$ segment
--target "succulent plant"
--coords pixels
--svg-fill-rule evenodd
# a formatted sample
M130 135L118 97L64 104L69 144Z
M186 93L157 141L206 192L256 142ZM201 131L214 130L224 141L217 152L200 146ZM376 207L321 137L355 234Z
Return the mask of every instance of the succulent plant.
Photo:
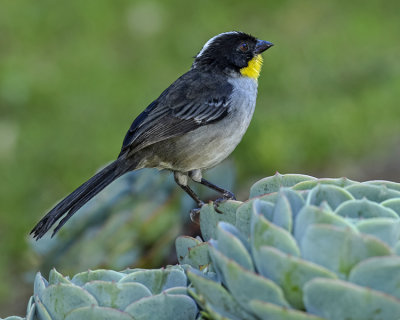
M360 183L346 179L319 179L302 175L275 175L255 183L250 190L251 199L243 203L236 201L228 201L219 208L222 214L216 213L212 205L204 206L200 214L200 226L204 240L180 236L175 243L179 261L191 265L188 274L192 288L192 294L200 306L203 319L286 319L322 319L337 320L350 319L399 320L400 314L400 184L383 181L373 181Z
M39 274L35 278L34 295L28 304L26 320L73 319L161 319L304 320L400 320L400 184L384 181L355 182L345 178L335 179L317 179L309 176L277 174L257 182L251 187L249 200L245 202L230 201L220 204L217 213L211 203L203 207L199 216L202 238L183 236L176 239L176 250L180 265L154 270L130 269L120 272L105 270L83 272L70 279L52 270L48 282ZM9 320L23 319L9 316Z
M109 270L88 271L77 274L71 279L64 277L54 269L50 273L48 282L38 273L35 279L34 288L34 295L29 303L26 320L54 320L59 319L72 320L76 319L115 320L140 319L144 320L161 319L168 319L194 320L198 312L196 304L187 294L187 280L184 270L181 266L171 266L164 269L147 270L141 269L130 269L120 272ZM23 319L16 317L10 317L6 320L16 319Z

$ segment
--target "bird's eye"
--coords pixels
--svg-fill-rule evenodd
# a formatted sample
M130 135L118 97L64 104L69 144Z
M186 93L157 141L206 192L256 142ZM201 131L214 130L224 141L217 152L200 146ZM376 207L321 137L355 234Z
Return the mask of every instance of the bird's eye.
M239 46L239 50L243 52L247 52L249 49L249 47L247 43L241 43Z

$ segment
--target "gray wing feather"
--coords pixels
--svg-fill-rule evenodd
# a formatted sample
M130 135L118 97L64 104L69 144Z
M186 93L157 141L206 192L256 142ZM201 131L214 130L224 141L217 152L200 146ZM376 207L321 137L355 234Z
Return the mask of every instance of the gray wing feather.
M194 74L191 70L176 81L168 88L141 114L134 121L125 137L121 151L120 156L128 150L137 151L157 142L182 135L199 127L219 120L226 116L230 110L230 103L229 98L233 87L224 79L198 74Z
M193 119L195 122L206 124L216 119L225 113L229 111L229 104L221 102L218 107L208 102L204 102L203 104L195 105L192 104L183 108L173 113L173 116L185 120Z

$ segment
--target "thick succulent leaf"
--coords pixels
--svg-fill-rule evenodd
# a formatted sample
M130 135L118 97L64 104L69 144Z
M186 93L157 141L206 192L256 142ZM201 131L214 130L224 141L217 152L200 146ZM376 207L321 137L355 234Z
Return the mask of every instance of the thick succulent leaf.
M202 243L190 249L189 250L187 255L183 261L182 262L182 263L191 265L191 266L196 268L198 269L202 269L207 266L208 266L211 261L210 260L208 252L208 243Z
M253 201L257 199L273 203L274 205L278 198L278 192L273 192L275 193L266 194L258 197L252 198L249 202Z
M382 202L381 205L385 207L389 208L396 212L399 217L400 217L400 198L393 198Z
M327 202L324 201L320 204L320 208L325 211L329 213L332 213L333 215L334 212Z
M214 269L214 267L213 265L210 272L208 267L207 269L202 271L194 268L188 265L183 266L187 268L185 268L186 276L189 271L207 279L218 283L221 283L221 279ZM190 282L188 279L188 284L189 286ZM164 293L166 291L165 289Z
M37 272L34 282L34 295L36 295L40 298L42 294L48 285L48 284L47 280L42 277L40 272Z
M324 319L307 313L283 307L278 306L264 301L256 300L252 300L249 302L249 306L254 314L261 320L324 320Z
M168 320L172 319L181 320L195 320L197 312L198 312L196 304L191 298L185 295L171 295L162 293L157 295L145 298L133 303L126 308L125 312L131 315L136 320Z
M182 267L178 266L173 266L163 269L145 270L141 270L130 274L124 277L119 283L137 282L142 284L150 290L152 294L157 294L169 288L180 286L187 286L187 281L186 276Z
M289 303L285 300L282 289L270 280L253 272L251 272L243 268L233 260L229 259L212 247L211 251L216 262L224 275L225 283L230 292L239 304L250 312L252 311L248 309L248 302L253 299L269 302L284 307L289 307Z
M293 189L296 190L310 190L320 184L329 185L334 185L342 188L356 183L356 182L344 177L340 178L328 178L318 179L301 182L294 186Z
M203 304L199 303L201 307L201 309L200 313L196 319L197 320L243 320L240 318L235 317L237 316L229 316L223 315L220 313L221 309L216 310L215 306L214 306L210 304L203 300ZM196 300L200 302L201 298L195 294L193 290L191 290L191 294Z
M50 270L49 277L49 285L57 284L62 283L67 284L71 284L71 282L68 278L63 276L63 275L58 272L53 268L54 269Z
M215 308L211 305L206 303L204 304L206 305L202 306L202 310L196 320L237 320L237 318L229 318L218 313L218 311L214 309ZM195 295L193 292L193 296Z
M180 236L176 239L175 244L175 248L177 253L178 259L179 260L181 256L182 258L187 255L189 249L194 247L204 242L202 242L202 241L192 237L188 236Z
M270 222L263 216L254 212L252 221L251 242L253 250L252 251L254 256L261 246L271 246L276 248L286 253L296 256L300 256L300 251L295 240L289 232L277 226Z
M253 204L255 200L249 200L240 205L236 213L236 228L246 237L250 237L251 221L252 214L253 210ZM271 201L270 205L271 207L271 212L272 210L273 204ZM267 206L264 202L264 206L266 207ZM259 199L261 198L256 198ZM266 202L268 201L263 201Z
M374 218L366 220L362 220L356 224L357 227L360 232L374 236L381 240L387 244L391 247L394 247L400 239L400 219L395 220L390 218Z
M255 320L255 318L238 305L237 301L229 294L227 290L223 288L220 284L211 280L205 278L191 271L188 271L188 277L192 284L195 289L195 297L197 302L201 305L205 307L207 304L211 306L214 311L222 317L229 319L240 320L244 319L249 320Z
M34 296L31 296L29 300L27 305L26 316L26 320L35 320L36 308L35 299L34 301Z
M26 320L26 318L24 318L17 316L9 316L9 317L2 319L4 318L0 318L2 320Z
M88 291L91 295L95 297L98 302L99 306L105 307L116 308L114 309L124 310L126 306L144 297L152 296L150 290L142 284L138 283L116 283L105 281L96 280L85 284L83 288Z
M213 241L209 243L214 246L223 254L229 258L235 261L244 268L250 271L254 270L252 259L248 251L241 241L232 234L224 229L224 224L219 224L217 230L217 237L218 241Z
M305 204L305 200L300 193L302 192L297 192L289 188L281 188L279 192L279 195L283 195L286 197L290 204L292 213L292 219L293 221L296 217L298 213Z
M125 275L133 273L140 271L143 271L148 269L140 268L128 268L119 272L123 274L123 277L125 277Z
M250 228L254 202L259 200L262 204L262 214L268 219L272 221L274 206L278 199L280 194L276 192L270 194L264 195L247 201L241 204L237 210L236 215L236 227L244 236L249 237L250 235ZM297 213L298 208L304 204L304 201L300 195L288 189L284 189L281 193L285 195L288 199L291 205L292 212L293 214Z
M304 288L304 301L307 311L313 314L332 320L354 319L367 320L398 320L400 313L400 301L390 296L368 288L358 286L341 280L323 279L314 279L306 284Z
M249 252L251 252L251 247L249 242L247 238L233 225L229 223L224 222L220 222L218 225L221 229L231 234L237 238L239 240L240 240L243 245L248 251Z
M260 274L278 284L283 290L286 298L291 305L299 309L303 309L303 286L310 280L316 277L336 278L336 275L332 272L322 267L307 261L282 252L272 247L261 247L255 256L255 263Z
M332 209L336 209L340 204L346 201L354 199L352 195L344 189L334 185L324 184L319 184L309 192L307 199L307 204L319 206L323 202L327 202Z
M275 204L271 203L272 202L264 201L259 199L255 199L252 203L252 205L253 211L260 215L264 216L266 219L272 222L273 222L274 218L274 214Z
M37 320L37 318L40 320L54 320L54 318L52 318L47 310L37 295L34 295L35 302L35 306L37 317L34 318L34 320Z
M307 175L291 174L282 175L278 173L274 174L276 175L270 177L264 178L260 180L253 185L250 190L250 194L249 198L253 198L257 196L269 193L278 192L281 187L291 187L303 181L315 180L316 178Z
M393 182L389 181L381 180L374 180L370 181L367 181L363 183L368 184L383 186L387 187L388 189L392 189L398 191L400 191L400 183Z
M288 199L284 193L279 192L277 201L276 201L272 217L272 222L276 225L290 232L292 231L292 226L293 222L292 220L293 214L291 208L290 203ZM253 205L256 206L256 204Z
M335 212L336 214L347 218L366 219L376 217L381 217L398 218L398 216L392 209L386 208L379 204L375 202L368 200L366 198L359 200L353 200L342 203L339 207L336 208Z
M200 213L200 227L203 240L207 241L212 238L216 239L216 229L218 222L223 221L230 223L235 225L236 221L236 210L242 203L238 201L228 200L228 201L221 203L218 208L222 213L216 212L214 208L213 204L208 204L203 206Z
M210 261L208 253L208 243L202 242L199 240L186 236L182 236L177 238L175 244L177 256L180 264L188 264L193 267L197 269L201 269L208 265Z
M333 212L325 210L323 208L310 205L306 205L299 213L296 218L295 223L294 235L298 243L300 243L307 229L310 225L317 224L326 224L333 225L346 228L355 229L351 223L347 221L343 218L337 215L333 214Z
M65 318L65 320L83 320L81 319L90 320L134 320L134 318L127 313L114 309L105 307L93 306L85 307L78 308L69 313Z
M216 274L216 279L209 279L215 281L225 283L224 276L223 272L218 263L213 253L212 248L216 248L213 246L217 246L218 244L216 240L211 239L209 242L210 246L209 248L209 252L212 263L211 262L212 269ZM205 273L203 276L207 278L208 278L208 273Z
M370 258L360 263L353 268L349 276L349 281L361 286L368 287L386 293L395 297L400 300L400 256L390 256L388 257Z
M400 198L400 192L392 189L389 189L385 186L381 186L375 185L368 183L359 183L346 187L346 190L352 194L354 198L359 199L366 198L372 201L379 203L392 198Z
M114 281L118 282L124 275L118 272L112 270L108 270L100 269L98 270L93 270L95 271L90 270L76 274L71 280L72 283L78 285L78 286L82 286L86 283L95 280L110 281Z
M342 278L346 278L353 266L359 262L373 256L380 256L391 255L390 248L377 238L357 233L350 229L344 229L335 227L330 225L316 224L309 227L306 232L301 243L301 250L303 258L332 270Z
M162 292L165 294L175 294L184 295L188 295L188 291L187 287L172 287L174 288L170 288Z
M40 299L43 304L46 308L52 319L63 319L68 313L77 308L82 307L94 305L97 306L98 304L95 298L86 291L79 287L71 284L58 284L54 285L50 285L43 291Z
M261 199L256 199L252 202L253 210L257 213L262 215L268 220L272 222L276 225L280 227L285 229L290 232L292 229L292 211L290 203L284 192L279 192L275 204Z

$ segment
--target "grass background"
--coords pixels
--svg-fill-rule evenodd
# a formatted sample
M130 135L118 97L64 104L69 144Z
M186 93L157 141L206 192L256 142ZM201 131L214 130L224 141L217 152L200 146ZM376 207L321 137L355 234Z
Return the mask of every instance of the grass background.
M387 178L396 181L400 180L398 160L400 153L400 63L399 20L400 5L399 1L344 1L289 0L277 1L254 0L248 1L185 1L181 0L121 1L43 1L14 0L1 2L0 7L0 278L0 315L22 314L32 289L24 280L24 273L32 268L32 253L26 241L28 232L34 224L55 201L73 189L102 165L115 158L118 153L125 133L134 118L173 81L190 67L193 57L208 39L218 33L233 30L241 30L275 43L275 47L264 54L264 65L259 84L259 96L254 119L244 139L232 156L238 172L237 191L246 190L255 179L270 175L276 171L305 173L320 176L346 176L353 179Z

